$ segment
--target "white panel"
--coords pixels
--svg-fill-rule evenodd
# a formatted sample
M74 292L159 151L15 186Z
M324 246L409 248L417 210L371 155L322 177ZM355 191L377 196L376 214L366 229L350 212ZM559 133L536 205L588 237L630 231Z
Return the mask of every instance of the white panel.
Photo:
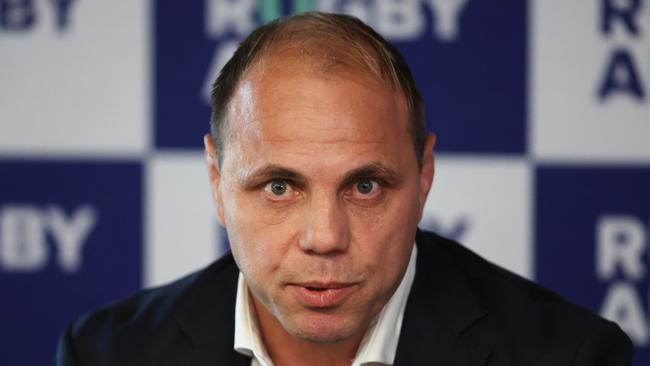
M164 154L151 158L147 166L146 186L147 234L144 256L144 286L158 285L172 280L205 266L222 254L220 248L222 247L219 227L212 201L207 174L202 154Z
M150 14L148 1L72 1L68 13L68 27L58 29L55 1L33 1L34 22L31 28L22 31L0 29L0 152L21 155L42 155L84 153L94 155L139 153L149 147L149 77L148 73Z
M531 2L531 67L530 104L532 150L536 158L548 161L560 161L564 160L592 162L650 161L650 39L650 10L647 1L641 2L645 8L639 9L631 18L640 31L638 37L630 34L623 22L617 19L610 23L612 27L610 33L602 32L601 27L605 2L626 9L633 1L594 1L536 0ZM605 77L608 64L616 50L622 50L629 55L645 95L642 100L629 93L613 93L602 101L597 94ZM616 80L628 80L625 72Z
M533 274L532 262L533 248L531 226L532 207L531 202L531 170L526 160L513 158L450 157L438 156L436 163L436 170L434 184L425 207L425 213L419 227L433 229L443 236L452 237L487 259L525 277L531 278Z

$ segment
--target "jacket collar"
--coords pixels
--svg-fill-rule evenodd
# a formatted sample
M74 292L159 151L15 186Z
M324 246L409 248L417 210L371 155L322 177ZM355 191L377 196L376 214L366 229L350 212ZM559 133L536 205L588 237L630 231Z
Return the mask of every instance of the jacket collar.
M201 364L218 364L250 366L250 358L233 350L235 301L238 270L231 253L227 253L224 257L211 265L201 272L195 282L190 288L175 313L175 318L181 330L190 342L191 346L183 357L188 365Z
M416 238L418 249L418 258L416 266L416 275L408 302L402 327L395 365L427 365L433 363L447 365L484 365L490 353L488 348L462 336L464 331L485 316L487 312L472 292L466 279L453 264L450 257L440 246L441 238L418 231Z

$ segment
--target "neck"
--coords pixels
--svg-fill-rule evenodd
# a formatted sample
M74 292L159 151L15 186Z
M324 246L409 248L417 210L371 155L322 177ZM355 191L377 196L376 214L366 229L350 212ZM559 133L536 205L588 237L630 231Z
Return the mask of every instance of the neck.
M308 365L321 366L319 365L349 366L354 358L364 334L363 333L335 342L315 342L298 338L290 335L272 314L261 304L251 296L258 322L261 338L275 366Z

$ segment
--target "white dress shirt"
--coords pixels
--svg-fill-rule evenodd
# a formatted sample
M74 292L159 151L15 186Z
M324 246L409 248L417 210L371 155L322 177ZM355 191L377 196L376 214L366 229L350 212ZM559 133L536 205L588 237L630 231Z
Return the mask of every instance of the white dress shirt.
M406 271L396 291L382 309L364 336L360 344L356 355L351 365L355 366L384 365L392 365L395 357L404 313L409 293L415 276L417 249L414 244ZM237 352L244 354L252 358L251 366L274 366L262 341L246 283L242 273L239 273L235 314L235 325L234 348Z

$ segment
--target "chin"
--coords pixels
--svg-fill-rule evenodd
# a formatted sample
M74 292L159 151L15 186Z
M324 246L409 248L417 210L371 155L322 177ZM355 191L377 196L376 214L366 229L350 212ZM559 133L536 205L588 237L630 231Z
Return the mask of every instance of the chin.
M305 341L316 343L334 343L346 340L358 334L360 328L358 322L343 318L339 316L328 314L311 314L298 317L300 318L291 319L283 325L286 331L292 336Z

